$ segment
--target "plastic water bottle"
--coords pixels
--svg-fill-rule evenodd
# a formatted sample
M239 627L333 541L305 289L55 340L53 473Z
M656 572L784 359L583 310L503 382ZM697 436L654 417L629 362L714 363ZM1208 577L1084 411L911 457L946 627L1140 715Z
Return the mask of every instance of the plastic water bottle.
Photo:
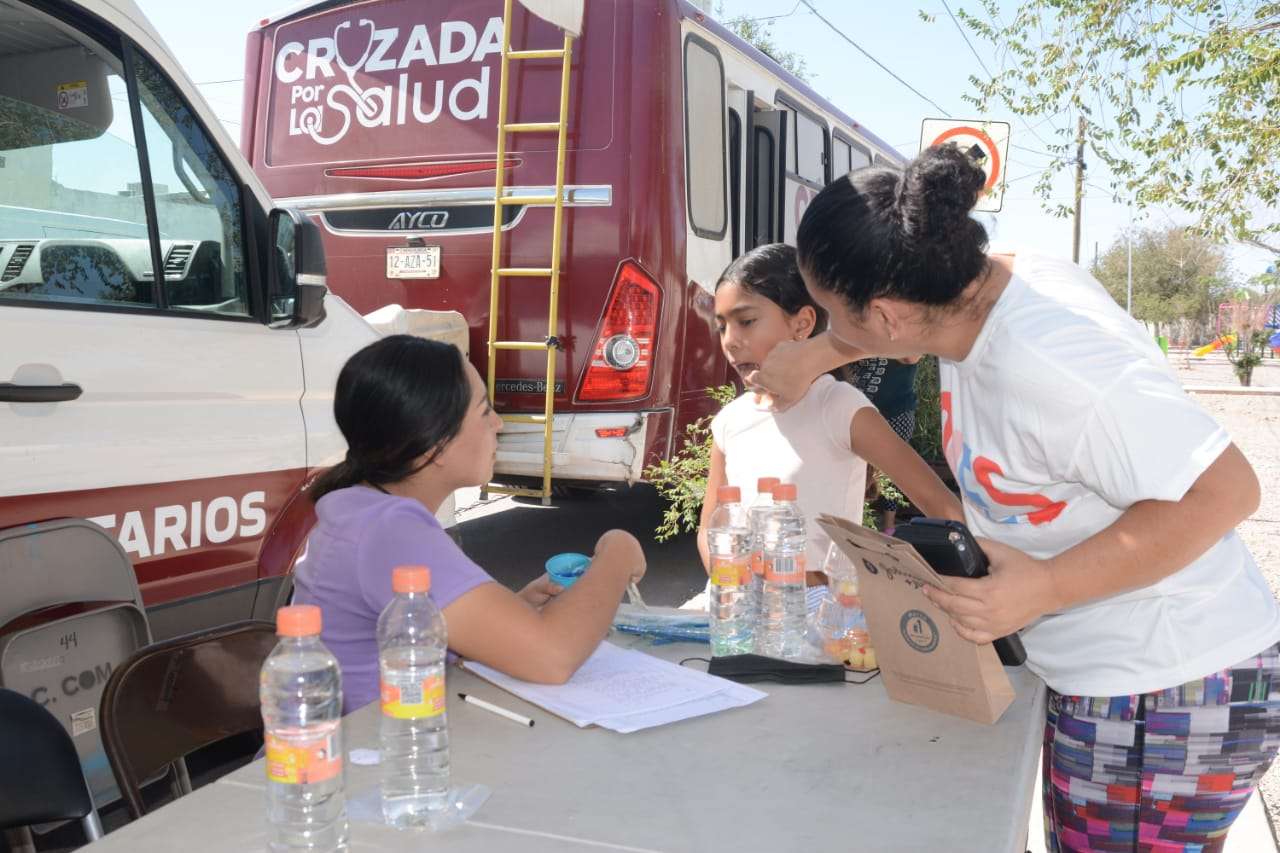
M765 518L763 536L765 575L760 614L756 632L756 651L761 654L781 658L796 658L804 653L807 612L805 590L806 555L806 534L805 521L796 502L798 490L794 484L781 484L773 489L774 506Z
M754 614L748 607L751 578L751 532L745 509L741 503L740 489L735 486L720 486L717 492L717 507L709 522L707 539L710 558L711 592L710 599L710 632L713 657L749 653L752 649Z
M269 847L274 853L347 851L348 833L344 788L344 755L341 726L342 688L338 661L320 641L321 610L313 605L282 607L277 613L277 630L281 639L264 663L260 677L260 700L264 724L267 778L267 809L269 825Z
M445 679L447 633L444 617L429 597L431 577L428 568L404 566L393 569L392 584L395 596L379 617L377 628L381 685L381 791L384 819L394 826L430 825L430 813L445 809L449 804L450 768Z
M782 482L775 477L764 477L757 480L757 496L747 510L751 533L751 559L752 577L747 606L757 619L760 611L764 578L764 567L763 536L765 519L773 507L772 489Z

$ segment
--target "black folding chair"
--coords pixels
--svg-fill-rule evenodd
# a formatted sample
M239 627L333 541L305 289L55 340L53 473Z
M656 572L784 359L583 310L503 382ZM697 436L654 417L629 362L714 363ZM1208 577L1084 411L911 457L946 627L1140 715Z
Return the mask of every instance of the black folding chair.
M79 819L90 842L102 837L102 827L91 797L72 738L58 719L38 703L15 691L0 688L0 829L10 829L64 820Z

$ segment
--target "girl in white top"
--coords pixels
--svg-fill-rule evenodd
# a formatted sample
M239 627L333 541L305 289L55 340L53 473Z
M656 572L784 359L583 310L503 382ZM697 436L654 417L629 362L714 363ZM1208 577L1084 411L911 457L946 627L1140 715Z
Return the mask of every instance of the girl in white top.
M916 453L895 432L859 390L826 374L811 383L798 402L785 412L774 413L750 391L728 404L712 421L713 446L698 543L705 570L709 565L705 528L715 507L718 486L738 485L745 506L755 499L758 478L774 477L797 486L798 500L808 525L807 559L811 585L824 582L819 574L829 541L814 519L824 512L861 523L868 461L884 472L929 516L960 518L960 503ZM757 368L780 342L805 340L825 323L825 316L809 296L799 272L794 247L774 243L746 253L727 268L715 286L716 321L722 348L731 365L743 376Z
M1234 528L1260 505L1258 477L1225 431L1184 392L1159 349L1087 273L1071 263L1029 256L988 256L985 229L968 215L985 183L984 171L953 144L923 152L906 170L863 169L827 186L808 207L796 240L808 292L831 314L829 334L775 353L749 381L783 407L799 399L794 386L847 360L873 354L896 358L935 353L941 366L944 443L963 496L966 522L981 538L991 564L989 578L952 580L953 592L925 591L950 617L959 635L980 644L1021 629L1029 665L1050 687L1044 750L1047 850L1112 850L1117 843L1148 851L1216 850L1280 745L1280 608Z

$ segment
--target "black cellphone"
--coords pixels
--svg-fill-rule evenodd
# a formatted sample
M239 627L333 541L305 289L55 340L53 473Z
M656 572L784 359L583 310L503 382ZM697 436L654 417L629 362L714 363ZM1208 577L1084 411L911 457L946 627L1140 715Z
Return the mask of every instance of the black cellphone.
M934 571L943 576L971 578L987 576L989 563L985 554L966 526L959 521L919 517L896 527L894 537L911 544ZM1025 650L1017 633L995 640L994 645L1003 666L1021 666L1026 660Z

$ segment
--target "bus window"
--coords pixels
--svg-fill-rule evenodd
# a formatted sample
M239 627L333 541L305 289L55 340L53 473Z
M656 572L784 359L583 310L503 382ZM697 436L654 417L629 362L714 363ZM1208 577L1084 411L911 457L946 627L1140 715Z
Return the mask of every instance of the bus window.
M851 156L850 171L867 167L873 164L870 151L856 142L852 144L850 152Z
M686 179L688 214L692 230L700 237L722 240L727 230L726 177L725 155L726 149L725 88L723 65L718 54L710 44L694 36L689 36L685 46L685 125Z
M796 160L794 173L806 180L821 184L826 183L825 165L826 129L803 113L794 113L796 133L793 137L795 141L793 148Z
M851 148L849 143L837 136L832 143L833 160L832 167L832 177L833 181L848 174L851 170Z

